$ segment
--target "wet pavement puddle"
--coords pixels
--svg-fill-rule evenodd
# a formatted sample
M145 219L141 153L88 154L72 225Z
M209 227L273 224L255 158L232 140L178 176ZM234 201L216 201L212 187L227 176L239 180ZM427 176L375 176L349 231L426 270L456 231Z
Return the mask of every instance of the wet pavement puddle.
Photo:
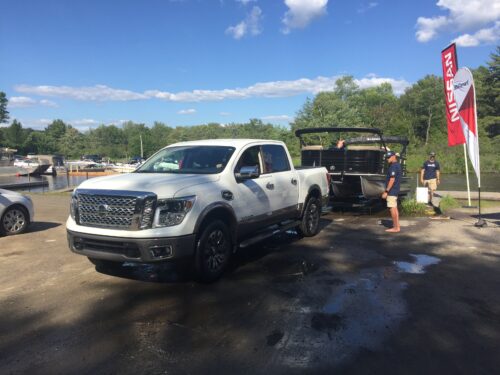
M306 368L316 361L332 364L337 364L352 358L360 349L377 350L386 338L397 330L398 325L407 317L406 304L403 298L403 292L408 285L398 277L397 271L386 276L385 267L364 269L356 278L344 274L342 278L325 275L321 272L315 273L310 281L324 289L321 293L318 289L315 294L308 288L304 288L302 296L298 295L284 319L287 323L284 336L274 347L280 351L280 358L283 363L295 369ZM309 280L305 278L304 282L306 286ZM310 309L304 309L305 305L309 305ZM324 292L329 294L325 297Z
M412 263L410 262L398 261L394 261L394 264L398 272L404 273L417 274L422 274L426 272L426 267L437 264L441 261L439 258L427 255L421 254L409 254L416 260Z

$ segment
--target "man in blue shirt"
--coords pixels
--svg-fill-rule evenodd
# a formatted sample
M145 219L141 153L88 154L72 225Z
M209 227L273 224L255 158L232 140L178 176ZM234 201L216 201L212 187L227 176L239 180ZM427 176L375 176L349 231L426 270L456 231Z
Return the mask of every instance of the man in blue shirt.
M386 179L386 189L382 195L382 199L387 199L387 206L389 209L393 223L393 227L386 230L386 232L395 233L400 232L399 213L397 205L397 201L400 190L400 186L402 174L402 169L397 159L397 157L394 151L388 151L386 154L386 158L389 164Z
M429 155L429 159L423 163L421 170L420 177L420 182L428 188L429 198L429 204L432 204L432 198L434 193L437 189L437 187L440 183L440 166L435 157L436 155L433 151Z

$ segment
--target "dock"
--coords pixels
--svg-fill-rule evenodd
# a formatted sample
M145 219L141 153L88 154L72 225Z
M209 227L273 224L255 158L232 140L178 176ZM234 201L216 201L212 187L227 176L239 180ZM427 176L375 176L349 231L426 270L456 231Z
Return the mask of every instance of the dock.
M14 182L2 183L0 180L0 188L5 189L9 189L13 190L29 188L41 187L48 186L48 183L49 184L47 180L42 180L40 181L32 181Z

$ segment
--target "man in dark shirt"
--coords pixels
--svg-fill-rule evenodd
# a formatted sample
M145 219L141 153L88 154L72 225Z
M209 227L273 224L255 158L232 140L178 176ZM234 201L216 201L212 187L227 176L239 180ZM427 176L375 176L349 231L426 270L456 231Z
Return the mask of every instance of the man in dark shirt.
M428 188L429 198L429 204L432 204L432 198L434 193L437 189L437 187L440 183L440 166L435 157L436 155L433 151L429 155L429 159L423 163L421 170L420 177L420 182Z
M402 174L402 170L401 166L397 160L397 157L394 151L388 151L386 154L386 158L389 164L386 179L386 189L382 195L382 199L387 199L387 206L389 209L393 223L393 227L386 230L386 232L395 233L400 232L399 213L397 205L397 201L400 190L400 186Z

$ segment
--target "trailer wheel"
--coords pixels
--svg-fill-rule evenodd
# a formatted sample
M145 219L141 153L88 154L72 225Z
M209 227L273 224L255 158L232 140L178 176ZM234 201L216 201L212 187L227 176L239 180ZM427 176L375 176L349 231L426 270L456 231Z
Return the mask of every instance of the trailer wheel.
M307 201L301 220L301 222L297 229L300 235L307 237L311 237L317 234L320 228L319 225L321 213L321 203L319 199L313 196L311 196Z

